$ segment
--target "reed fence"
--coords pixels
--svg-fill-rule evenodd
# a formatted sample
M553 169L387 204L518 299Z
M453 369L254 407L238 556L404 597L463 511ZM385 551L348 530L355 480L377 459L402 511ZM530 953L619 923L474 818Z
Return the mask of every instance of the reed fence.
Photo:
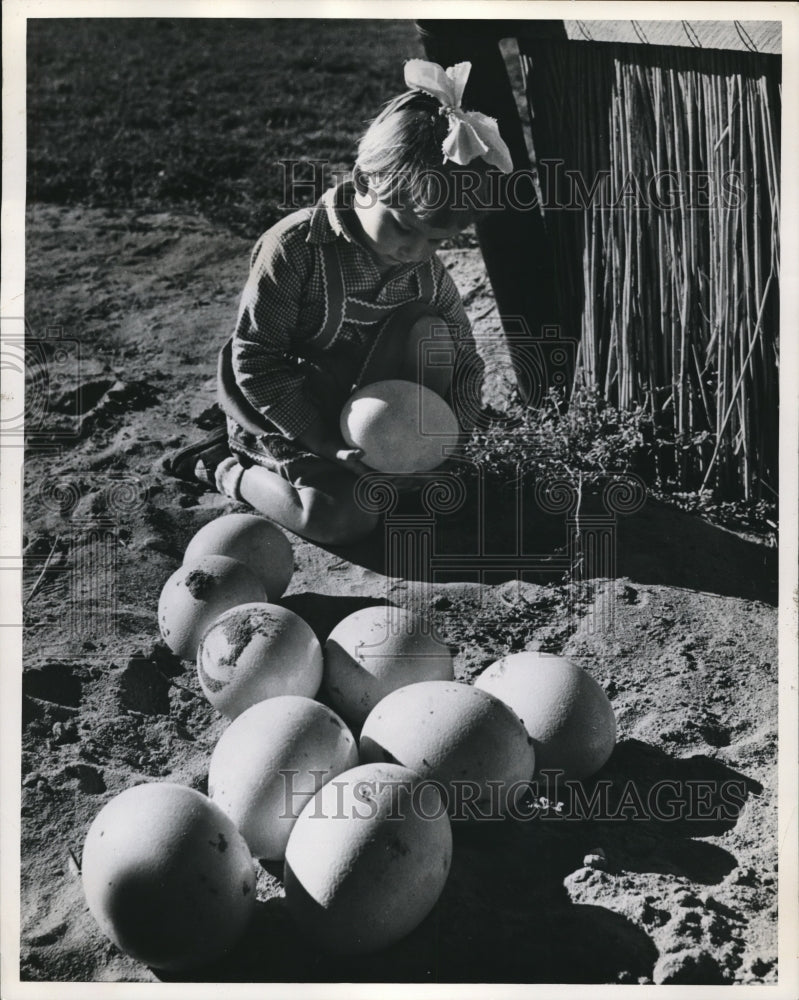
M651 412L659 433L661 462L667 476L686 489L708 488L745 499L766 498L776 492L778 451L780 106L779 58L731 51L551 41L525 43L522 56L544 220L553 251L560 321L578 340L575 383L597 388L620 410L641 404Z

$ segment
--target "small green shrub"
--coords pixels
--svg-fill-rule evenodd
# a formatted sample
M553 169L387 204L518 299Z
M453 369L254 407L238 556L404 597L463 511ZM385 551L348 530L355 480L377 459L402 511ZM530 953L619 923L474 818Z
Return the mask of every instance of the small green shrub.
M517 398L505 413L489 410L487 421L473 430L463 452L472 464L463 469L480 468L489 479L512 486L525 479L553 479L567 482L577 490L577 517L585 496L599 489L615 477L634 474L645 483L650 497L702 516L717 525L758 535L766 544L776 545L777 517L776 496L769 500L732 500L711 489L686 491L679 485L680 477L670 474L659 458L665 449L670 455L679 444L689 453L703 442L666 440L642 406L620 411L606 401L597 389L579 385L568 402L561 393L551 390L543 406L535 409L525 408Z
M542 407L532 410L515 401L505 414L493 413L487 424L474 430L465 449L465 455L488 475L510 482L526 477L565 479L579 489L601 484L614 476L640 471L652 453L646 442L651 440L651 418L639 407L626 411L619 411L605 401L596 389L579 387L567 404L562 394L552 389Z

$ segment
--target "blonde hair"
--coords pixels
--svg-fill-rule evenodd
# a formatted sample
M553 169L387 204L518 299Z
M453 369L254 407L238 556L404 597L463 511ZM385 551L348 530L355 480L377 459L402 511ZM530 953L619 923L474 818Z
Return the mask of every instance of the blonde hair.
M360 140L353 175L356 186L362 191L368 185L381 202L393 208L408 208L422 221L442 227L454 224L464 228L480 216L486 207L479 194L485 191L489 166L479 158L465 167L444 160L442 145L448 133L449 123L438 100L418 91L408 91L388 103L370 125Z

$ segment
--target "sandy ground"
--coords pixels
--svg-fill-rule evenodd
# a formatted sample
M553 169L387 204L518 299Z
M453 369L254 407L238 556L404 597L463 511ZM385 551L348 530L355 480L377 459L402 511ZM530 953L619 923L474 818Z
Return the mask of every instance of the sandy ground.
M375 600L430 604L442 635L456 651L456 674L468 680L503 653L529 648L570 654L604 686L617 716L620 740L610 762L585 789L606 795L604 815L571 819L552 809L535 819L456 831L454 866L440 903L413 935L383 954L349 963L309 950L284 911L278 866L259 871L257 913L248 936L225 962L196 974L203 981L770 983L777 977L776 830L777 674L776 550L652 502L614 523L615 565L576 599L560 580L558 547L565 542L565 522L528 510L523 519L527 550L541 555L521 584L503 564L481 582L473 570L448 569L428 591L385 566L383 554L390 518L367 545L332 552L294 538L295 573L284 602L305 616L322 639L344 615ZM25 532L27 615L23 682L21 978L39 981L157 981L159 975L122 955L100 933L84 903L78 869L86 829L105 801L134 783L161 778L205 789L209 756L225 724L202 697L193 667L175 660L158 638L157 597L195 530L213 518L239 508L224 498L180 485L159 472L162 454L201 433L214 398L215 352L231 327L250 245L198 219L35 206L29 213L26 314L43 353L43 375L31 388L41 401L41 418L26 461ZM473 553L477 534L494 554L514 553L512 495L494 488L481 515L473 503L435 518L436 553ZM477 250L445 253L489 360L488 396L500 406L510 384L496 314ZM687 812L670 819L658 812L655 793L666 781ZM600 847L607 861L583 864Z

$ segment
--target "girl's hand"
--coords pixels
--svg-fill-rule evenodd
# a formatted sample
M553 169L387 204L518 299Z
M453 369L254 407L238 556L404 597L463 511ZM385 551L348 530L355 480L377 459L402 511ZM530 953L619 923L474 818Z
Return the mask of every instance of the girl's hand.
M337 450L335 456L335 461L343 465L350 471L357 475L363 475L374 471L364 464L361 460L364 453L361 449L345 447Z
M297 439L300 444L315 454L341 465L355 475L362 475L372 471L361 460L364 454L362 450L348 445L340 435L332 433L322 420L318 419Z

